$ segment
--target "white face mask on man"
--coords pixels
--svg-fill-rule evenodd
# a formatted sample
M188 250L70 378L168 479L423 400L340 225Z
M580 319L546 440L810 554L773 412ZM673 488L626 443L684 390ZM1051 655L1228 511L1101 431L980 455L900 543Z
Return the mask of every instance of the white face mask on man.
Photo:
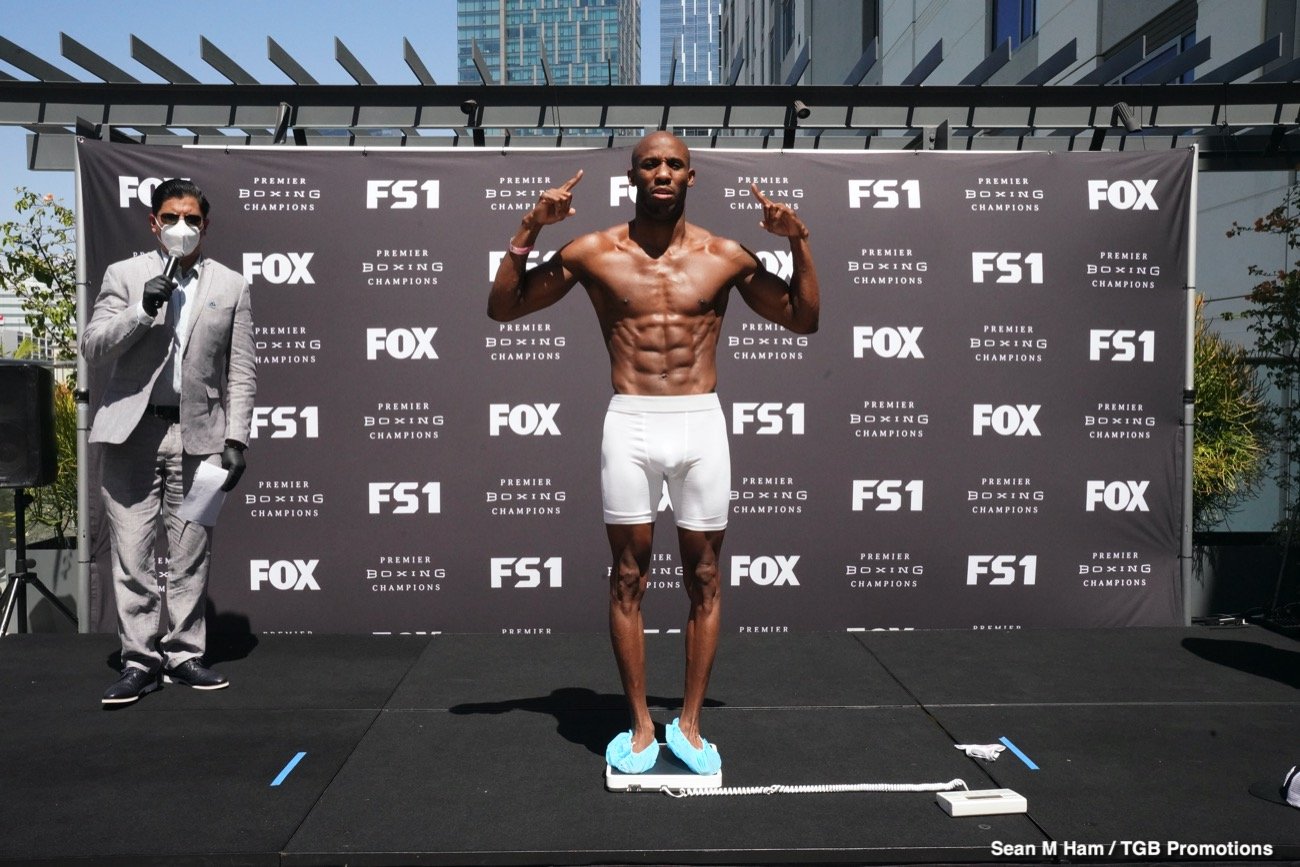
M191 254L198 248L201 236L200 229L189 225L183 220L178 220L174 225L164 225L160 226L159 239L169 255L182 259Z

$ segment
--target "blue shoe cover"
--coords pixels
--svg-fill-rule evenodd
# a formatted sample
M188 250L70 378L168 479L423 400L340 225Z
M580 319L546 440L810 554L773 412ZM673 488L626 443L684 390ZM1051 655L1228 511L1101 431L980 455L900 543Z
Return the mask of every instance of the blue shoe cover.
M617 735L607 746L605 757L608 764L619 772L627 774L639 774L644 773L653 767L658 757L659 747L657 740L653 741L642 751L634 752L632 746L632 734L630 730Z
M681 732L678 719L674 719L666 728L666 742L673 753L691 770L697 774L706 775L717 773L721 766L721 759L716 747L701 737L702 748L695 748Z

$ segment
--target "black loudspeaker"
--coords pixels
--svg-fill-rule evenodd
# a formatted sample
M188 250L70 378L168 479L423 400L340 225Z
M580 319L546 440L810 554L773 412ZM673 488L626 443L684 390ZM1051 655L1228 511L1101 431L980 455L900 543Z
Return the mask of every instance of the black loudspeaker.
M51 484L55 480L57 471L57 449L54 430L54 376L49 367L34 362L0 360L0 487L7 488L39 487Z

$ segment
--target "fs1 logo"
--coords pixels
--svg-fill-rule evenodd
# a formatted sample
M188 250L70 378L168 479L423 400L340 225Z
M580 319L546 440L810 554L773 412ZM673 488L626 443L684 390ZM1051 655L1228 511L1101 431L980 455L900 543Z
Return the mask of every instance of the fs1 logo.
M493 280L502 262L508 254L506 250L494 250L489 253L488 281ZM525 268L531 268L554 257L555 251L542 252L534 249L526 256Z
M966 584L970 586L978 585L982 576L991 576L987 582L991 586L1009 586L1019 582L1031 587L1036 584L1037 555L1029 555L1018 557L1014 555L969 555Z
M611 176L609 185L610 191L609 203L610 207L615 207L625 198L632 203L636 202L636 189L625 175L621 176Z
M554 556L543 560L539 557L495 557L490 560L491 580L491 588L498 589L508 586L526 589L543 587L558 588L562 586L562 557Z
M853 358L863 358L868 348L879 357L890 359L925 358L917 343L924 327L889 327L855 326L853 330Z
M268 283L279 285L314 284L315 282L307 267L315 254L311 252L301 253L295 252L266 254L255 252L243 254L243 266L242 273L245 280L252 284L259 275Z
M522 436L560 436L561 432L555 422L555 416L561 404L522 404L512 406L508 404L490 404L490 436L501 436L503 430L508 428L512 433Z
M849 206L853 209L860 209L866 200L873 200L870 207L892 209L900 206L904 200L900 198L899 192L905 193L905 207L912 209L920 209L920 198L919 181L914 179L901 181L894 179L875 180L853 179L848 181Z
M427 482L422 485L418 482L370 482L368 492L369 514L380 514L388 511L394 514L416 514L422 512L428 514L439 514L441 510L440 482Z
M1127 181L1123 180L1112 182L1105 180L1087 180L1089 210L1099 210L1102 201L1119 210L1159 210L1158 206L1152 194L1158 182L1157 179Z
M440 180L368 180L366 190L366 209L376 209L381 207L380 200L388 200L387 208L394 209L413 209L419 207L422 201L425 209L436 209L440 207Z
M312 590L317 591L321 589L314 576L314 571L319 563L319 559L305 560L250 560L250 591L260 591L263 583L269 583L271 587L277 590Z
M133 176L118 176L119 190L119 207L124 208L130 207L134 200L150 208L152 207L152 195L155 188L162 183L164 179L153 177L140 178ZM182 178L179 180L189 180L189 178Z
M1104 505L1108 510L1116 512L1150 511L1145 499L1145 494L1150 482L1129 480L1108 482L1101 480L1088 480L1086 484L1086 511L1093 512L1098 504Z
M1102 355L1106 351L1108 361L1125 362L1138 360L1138 345L1142 346L1140 362L1154 362L1154 331L1148 330L1140 332L1135 330L1117 329L1092 329L1089 333L1089 361L1103 360Z
M319 438L319 411L317 406L296 407L292 406L254 406L250 428L250 439L256 439L264 428L270 428L270 438L274 439L295 438L299 436L301 423L301 433L304 438Z
M997 272L997 278L994 282L1001 284L1017 284L1023 282L1025 269L1029 271L1029 283L1034 284L1043 284L1043 254L1039 252L1026 253L1012 252L972 252L972 280L976 283L983 283L985 274Z
M986 428L990 428L1000 436L1042 436L1035 420L1037 414L1041 409L1041 405L1009 405L975 404L973 408L973 435L982 436Z
M367 360L376 360L381 352L399 360L437 359L438 355L433 347L433 339L438 327L410 329L400 328L396 329L366 328L366 340Z
M800 555L785 556L781 555L752 557L734 554L731 558L731 586L739 586L745 577L761 586L801 586L793 569L800 559Z
M906 511L923 512L923 480L869 480L853 480L852 497L852 511L866 511L868 501L876 501L873 511L901 511L906 504Z
M759 435L777 435L783 433L786 427L784 418L789 417L789 432L793 435L804 435L804 403L783 404L779 403L735 402L732 406L732 433L736 435L746 434L746 428L753 424L759 425L753 432Z

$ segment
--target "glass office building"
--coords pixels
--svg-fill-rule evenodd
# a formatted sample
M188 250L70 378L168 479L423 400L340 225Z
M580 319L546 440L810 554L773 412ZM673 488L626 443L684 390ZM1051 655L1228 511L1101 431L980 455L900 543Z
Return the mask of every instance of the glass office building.
M478 84L481 80L473 59L473 47L476 43L495 84L546 84L541 53L543 44L555 85L639 84L640 53L639 36L640 0L457 0L458 82Z
M676 84L718 84L720 75L719 56L719 28L721 0L660 0L660 84L668 84L675 47L677 51Z

